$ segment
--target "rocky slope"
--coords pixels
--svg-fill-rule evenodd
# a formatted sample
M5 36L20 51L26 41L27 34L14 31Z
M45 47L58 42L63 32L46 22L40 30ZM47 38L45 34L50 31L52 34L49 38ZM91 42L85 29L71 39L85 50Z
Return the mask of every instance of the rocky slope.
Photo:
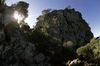
M63 10L55 10L51 11L47 10L50 12L45 11L44 9L43 14L44 15L39 16L37 19L38 21L35 28L41 31L42 32L43 32L47 35L51 36L56 39L59 40L61 41L59 42L61 42L63 46L70 47L72 49L76 49L76 48L81 46L89 42L92 37L93 39L93 35L89 26L86 22L82 17L81 13L77 11L73 10L75 9L69 9L67 8Z
M41 50L39 51L44 53L46 52L50 55L51 61L54 65L55 66L60 66L64 64L65 64L65 62L71 59L72 59L76 58L77 54L76 55L76 50L77 48L82 46L88 43L93 37L93 35L89 26L86 22L82 17L81 13L77 11L73 10L75 9L69 9L67 8L63 10L51 10L53 11L48 10L44 10L42 15L40 15L37 19L38 21L36 25L34 30L33 37L35 37L36 39L33 38L33 43L38 43L38 47L41 46L43 46L40 48L45 50L41 51ZM44 37L45 35L46 37L46 38ZM48 36L49 38L49 39L47 38ZM39 40L39 41L36 40L40 39Z
M27 12L28 4L24 2L19 2L16 7L16 4L12 5L14 6L9 6L9 7L6 5L2 7L4 8L3 11L0 7L0 66L65 66L66 61L67 61L70 59L76 58L76 52L75 52L77 48L84 45L89 42L92 37L93 39L93 35L89 26L82 17L81 13L78 12L73 9L69 9L67 8L63 10L54 10L52 11L48 10L44 10L42 15L37 18L38 20L37 24L34 29L29 29L29 26L25 25L26 24L20 26L17 22L17 20L12 16L14 12L15 11L13 10L18 8L19 12L25 16L25 17L22 21L28 16Z

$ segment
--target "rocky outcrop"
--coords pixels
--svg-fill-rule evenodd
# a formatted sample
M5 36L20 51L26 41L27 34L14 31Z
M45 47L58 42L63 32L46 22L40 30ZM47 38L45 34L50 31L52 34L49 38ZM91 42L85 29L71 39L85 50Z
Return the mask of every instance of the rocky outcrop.
M46 12L46 13L42 15L37 18L38 21L35 28L41 31L42 32L43 32L47 35L51 36L56 39L61 41L63 47L64 46L68 46L70 45L71 50L72 49L76 49L76 48L81 46L89 42L91 38L92 40L93 36L93 35L89 26L86 22L82 17L81 13L77 11L73 10L75 9L69 9L67 8L63 10L55 10L48 12ZM68 43L70 42L71 44ZM63 44L64 42L64 45Z
M71 60L76 58L76 50L77 48L86 44L93 38L93 35L89 26L86 22L82 17L81 13L77 11L73 10L75 9L69 9L67 8L63 10L54 10L52 11L48 10L44 10L42 15L40 15L37 19L38 22L37 23L35 27L35 31L39 30L38 31L40 32L36 33L36 35L38 35L39 37L38 39L42 41L39 42L38 40L36 43L40 43L39 48L41 44L41 46L44 46L41 48L45 50L41 52L47 52L51 54L52 55L51 59L52 57L51 61L54 65L55 62L55 65L53 66L59 66L61 63L64 64L64 62L69 60L70 58ZM54 42L58 42L55 44L53 43L54 46L53 46L52 47L52 43L49 42L47 42L49 41L45 39L47 38L43 38L43 36L40 37L40 34L37 34L40 33L42 33L47 36L52 37L49 39L50 41L52 40ZM60 63L59 64L59 65L56 64Z
M29 33L25 27L26 30L23 30L17 22L17 20L12 16L14 12L15 6L15 5L7 7L7 5L3 7L5 8L3 12L0 11L0 66L52 66L64 66L66 61L67 61L69 57L70 58L75 57L75 56L73 53L75 53L76 49L81 46L89 42L90 40L93 36L92 32L91 32L90 28L83 18L82 18L81 14L73 9L67 9L67 8L63 10L55 10L51 11L49 10L45 10L43 13L43 15L39 16L37 24L33 31L29 30ZM25 5L25 3L23 4L23 2L20 2L19 5L23 5L23 7L27 7L26 9L21 11L23 12L21 13L25 13L23 11L25 11L26 13L22 15L26 15L27 17L27 8L29 7ZM22 21L24 22L25 17L24 19L20 21ZM70 63L73 63L76 61L74 60L74 61ZM70 53L72 53L73 54L71 56ZM27 28L29 29L28 25ZM66 56L67 58L67 60L66 60ZM27 40L26 38L27 36ZM30 40L31 38L31 42ZM31 35L33 36L30 36ZM76 62L77 63L77 60Z

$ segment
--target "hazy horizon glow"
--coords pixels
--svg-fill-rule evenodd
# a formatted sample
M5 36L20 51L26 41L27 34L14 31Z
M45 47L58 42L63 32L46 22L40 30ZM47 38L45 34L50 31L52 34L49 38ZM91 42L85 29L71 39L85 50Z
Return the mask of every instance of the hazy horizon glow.
M100 4L100 0L7 0L7 4L10 5L19 1L24 1L29 3L30 4L29 9L29 15L27 19L25 20L30 26L31 27L36 24L36 18L40 15L42 10L45 9L49 8L54 9L63 9L69 5L71 5L73 9L74 7L76 10L81 12L83 16L83 17L90 26L93 33L95 37L100 35L100 12L99 14L100 10L100 7L99 9Z

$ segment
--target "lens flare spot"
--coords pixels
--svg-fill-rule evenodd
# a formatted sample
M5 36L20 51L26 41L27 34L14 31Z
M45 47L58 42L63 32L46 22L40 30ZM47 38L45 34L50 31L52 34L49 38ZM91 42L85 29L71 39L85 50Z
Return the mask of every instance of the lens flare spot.
M24 16L18 13L20 12L16 11L14 13L14 17L17 21L18 23L22 21L24 18Z

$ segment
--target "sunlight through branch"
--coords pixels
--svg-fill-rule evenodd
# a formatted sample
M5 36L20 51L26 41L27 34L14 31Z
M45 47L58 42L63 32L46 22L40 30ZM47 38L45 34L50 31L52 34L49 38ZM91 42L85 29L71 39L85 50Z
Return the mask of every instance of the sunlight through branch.
M24 18L24 17L21 13L20 15L18 11L15 11L14 13L14 17L17 21L19 24Z

